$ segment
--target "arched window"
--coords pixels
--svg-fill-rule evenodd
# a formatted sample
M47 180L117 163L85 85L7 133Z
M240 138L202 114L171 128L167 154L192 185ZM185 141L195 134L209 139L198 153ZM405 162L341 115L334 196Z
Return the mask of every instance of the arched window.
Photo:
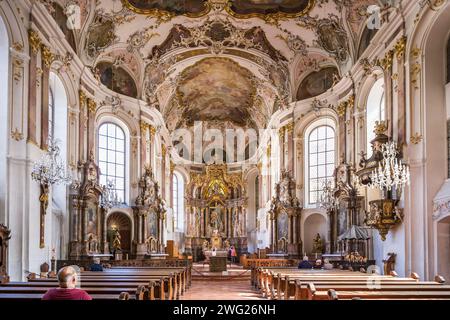
M121 127L113 123L105 123L100 126L98 134L98 153L99 165L101 173L100 180L100 184L106 185L109 180L114 183L116 193L119 201L124 203L126 202L125 191L125 185L126 179L125 172L126 145L125 134Z
M49 91L48 118L48 138L49 140L53 140L54 136L54 117L55 103L53 91L51 87L50 86Z
M321 125L314 128L309 134L307 147L308 155L307 163L308 191L307 197L309 205L314 205L318 203L325 182L333 179L333 175L335 168L335 147L336 143L335 138L335 130L330 125Z
M182 230L184 226L183 224L184 210L184 182L182 176L178 172L174 172L172 180L172 188L173 208L174 230Z
M368 97L366 111L366 135L367 139L366 144L366 152L370 151L371 146L370 142L375 138L374 128L377 121L385 120L386 117L385 112L385 103L384 82L384 78L380 78L380 79L376 81L371 90Z

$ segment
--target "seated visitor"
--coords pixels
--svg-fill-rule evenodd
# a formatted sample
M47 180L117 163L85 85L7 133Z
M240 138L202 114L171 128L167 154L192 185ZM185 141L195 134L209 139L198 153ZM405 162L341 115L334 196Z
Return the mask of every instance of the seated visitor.
M322 267L322 261L321 259L317 259L314 266L314 269L321 269Z
M328 259L326 259L325 258L323 267L325 270L329 270L333 269L333 264L330 263Z
M91 296L85 291L76 287L77 285L77 273L75 269L71 266L67 266L59 270L58 277L59 287L55 288L49 289L42 298L42 300L92 300Z
M313 266L309 261L307 256L304 256L303 259L304 260L300 262L298 266L299 269L312 269L313 267Z
M211 256L215 257L217 254L215 246L212 250L211 255Z
M96 271L100 272L103 271L103 267L101 263L100 264L100 260L101 259L97 258L93 260L95 261L94 262L90 267L90 271Z

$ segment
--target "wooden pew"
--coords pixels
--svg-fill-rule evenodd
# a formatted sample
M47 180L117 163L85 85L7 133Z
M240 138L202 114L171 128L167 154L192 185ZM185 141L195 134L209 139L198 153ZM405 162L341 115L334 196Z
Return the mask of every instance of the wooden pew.
M155 298L164 300L166 298L164 292L167 294L167 299L179 299L179 297L186 289L186 268L167 268L170 270L163 270L152 268L141 268L137 271L130 268L123 269L119 268L115 268L113 271L110 269L105 269L109 271L100 272L82 271L80 277L81 283L87 286L93 283L99 283L95 286L104 285L112 281L117 282L127 282L136 281L140 284L150 281L155 281L155 288L158 288L155 292ZM42 278L36 278L33 276L29 278L29 282L52 281L52 280L56 282L56 279ZM173 271L179 271L174 275Z

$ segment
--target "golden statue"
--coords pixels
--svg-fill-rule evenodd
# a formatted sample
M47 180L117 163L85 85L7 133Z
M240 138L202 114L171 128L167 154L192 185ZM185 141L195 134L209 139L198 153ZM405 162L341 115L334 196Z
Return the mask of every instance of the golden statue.
M319 233L317 233L317 234L313 241L313 253L323 253L323 242L321 238Z
M118 229L116 228L114 229L113 242L113 248L115 252L117 251L121 251L121 237Z

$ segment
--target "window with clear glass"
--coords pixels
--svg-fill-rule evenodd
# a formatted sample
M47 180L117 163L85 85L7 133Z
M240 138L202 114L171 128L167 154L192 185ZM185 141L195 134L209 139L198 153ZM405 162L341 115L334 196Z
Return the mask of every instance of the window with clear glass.
M386 119L385 112L386 114L385 105L384 80L383 77L375 82L369 94L367 103L366 114L366 128L367 130L366 135L367 139L366 144L366 151L370 157L371 146L371 142L375 137L374 129L377 121L381 121Z
M175 171L172 178L172 191L173 207L173 211L174 229L179 230L183 229L184 205L184 182L182 177Z
M124 131L118 125L111 123L105 123L100 126L98 134L98 153L99 165L101 173L100 180L100 184L105 185L110 181L114 184L119 201L124 203L126 201L125 196L125 185L126 179L125 170L126 144Z
M319 202L321 193L325 182L329 180L333 182L333 175L335 168L335 130L330 126L323 125L312 130L308 139L308 158L309 194L309 199L308 200L309 204L316 204Z
M53 140L54 134L54 114L55 106L54 97L51 87L49 90L49 95L48 114L48 138L49 140Z
M178 215L179 211L178 196L178 178L176 174L173 174L172 187L173 204L174 220L174 227L177 228L178 228Z

